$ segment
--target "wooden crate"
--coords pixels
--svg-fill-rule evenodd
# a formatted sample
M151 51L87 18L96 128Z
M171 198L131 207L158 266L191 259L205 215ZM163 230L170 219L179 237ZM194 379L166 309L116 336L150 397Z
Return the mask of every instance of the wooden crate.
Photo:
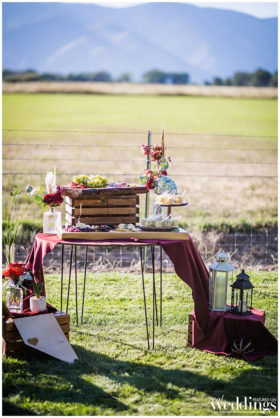
M11 355L15 353L38 351L24 344L20 335L12 318L8 318L3 322L2 337L2 355L7 356ZM57 311L54 315L62 330L68 340L69 340L70 326L70 315L60 311Z
M138 187L117 188L99 189L76 189L66 188L64 192L65 198L65 213L66 223L69 225L75 225L78 221L80 216L80 222L90 225L98 225L107 224L117 225L121 223L129 223L136 224L139 220L139 194L147 193L147 188L140 186Z
M192 346L192 329L194 318L194 311L192 310L189 314L188 329L188 333L187 344L188 346Z

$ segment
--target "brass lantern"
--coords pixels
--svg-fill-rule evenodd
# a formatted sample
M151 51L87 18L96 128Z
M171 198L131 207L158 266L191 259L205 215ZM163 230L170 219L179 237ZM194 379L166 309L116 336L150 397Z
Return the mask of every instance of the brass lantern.
M209 266L210 270L209 281L209 307L211 311L227 311L227 295L229 275L230 275L232 280L232 278L234 267L228 262L229 256L222 250L216 254L216 262Z
M246 315L251 314L252 307L253 293L253 289L254 287L248 278L251 277L246 274L244 269L242 269L241 273L235 277L238 279L231 285L232 289L231 300L231 312L240 315Z

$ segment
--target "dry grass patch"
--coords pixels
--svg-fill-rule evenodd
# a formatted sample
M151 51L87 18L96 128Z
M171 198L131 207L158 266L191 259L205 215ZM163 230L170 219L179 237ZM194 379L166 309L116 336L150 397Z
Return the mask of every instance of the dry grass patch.
M277 88L271 87L247 87L225 86L182 85L143 84L131 83L113 83L91 82L22 82L18 83L3 83L3 93L69 93L92 94L116 94L139 95L177 95L214 97L231 97L236 98L240 97L247 98L277 98Z

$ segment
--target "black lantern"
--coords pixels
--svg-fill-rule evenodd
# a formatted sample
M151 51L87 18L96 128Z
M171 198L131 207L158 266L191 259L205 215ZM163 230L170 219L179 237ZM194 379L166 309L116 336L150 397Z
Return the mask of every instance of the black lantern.
M251 277L246 274L244 269L242 269L241 273L235 277L238 279L231 285L232 289L231 302L231 312L240 315L246 315L251 314L252 307L253 291L254 287L248 278Z

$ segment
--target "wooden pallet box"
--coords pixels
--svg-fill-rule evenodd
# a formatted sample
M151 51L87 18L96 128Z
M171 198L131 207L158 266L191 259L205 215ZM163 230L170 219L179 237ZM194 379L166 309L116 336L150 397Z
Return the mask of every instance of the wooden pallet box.
M24 352L38 351L24 344L22 339L12 318L9 318L5 320L4 319L2 333L3 334L2 339L2 354L5 356L9 356L13 354L16 354ZM60 311L56 311L54 315L62 330L68 340L69 340L70 328L70 315Z
M90 225L97 225L108 224L117 225L121 223L129 223L136 224L139 220L139 194L147 193L147 189L143 186L138 187L116 188L90 189L77 189L65 188L64 192L65 198L65 213L66 223L69 225L75 225L80 219L80 222Z

